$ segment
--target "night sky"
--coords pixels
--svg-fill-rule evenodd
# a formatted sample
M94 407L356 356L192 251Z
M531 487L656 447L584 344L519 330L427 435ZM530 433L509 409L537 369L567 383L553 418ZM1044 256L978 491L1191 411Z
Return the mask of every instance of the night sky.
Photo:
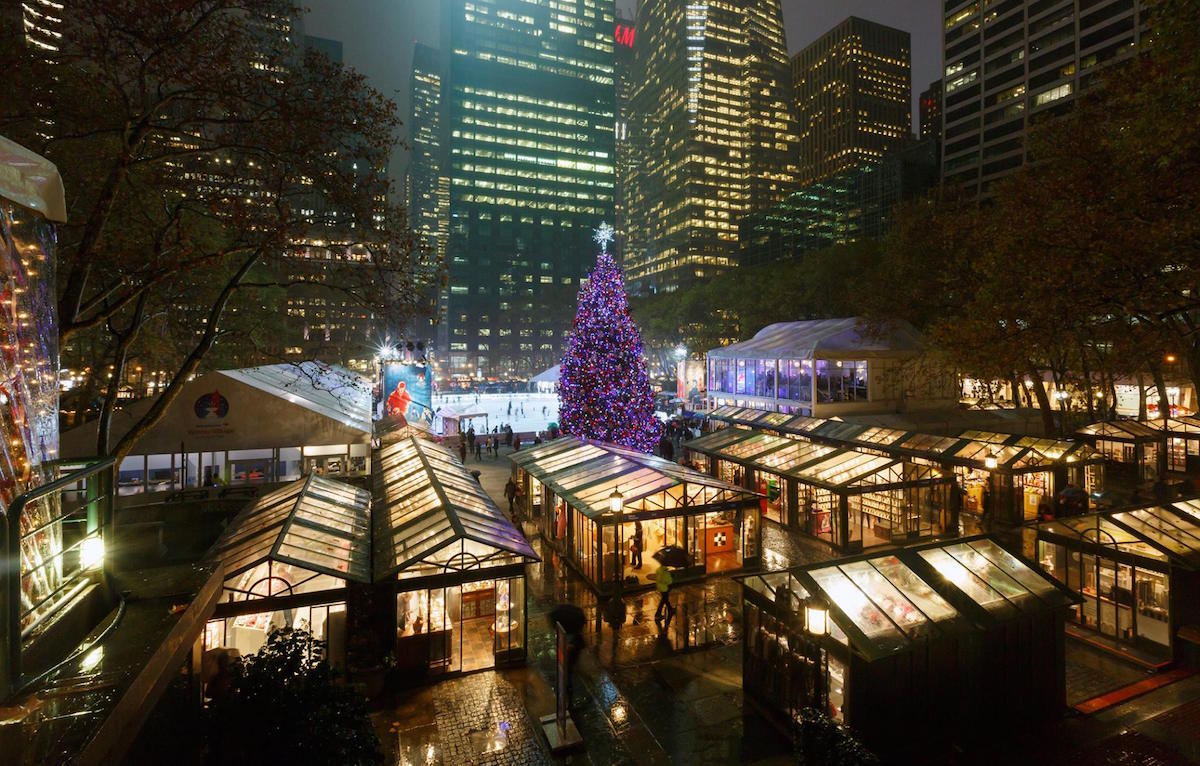
M407 119L408 78L414 40L437 46L439 39L439 0L306 0L311 10L305 22L305 33L343 41L345 63L368 75L374 86L394 98L399 105L402 119ZM941 0L782 0L789 52L795 53L846 17L854 15L909 31L913 42L914 132L917 127L916 96L938 77L941 63L940 32ZM617 0L617 7L632 17L635 0ZM398 173L407 163L407 153L402 151L392 164Z

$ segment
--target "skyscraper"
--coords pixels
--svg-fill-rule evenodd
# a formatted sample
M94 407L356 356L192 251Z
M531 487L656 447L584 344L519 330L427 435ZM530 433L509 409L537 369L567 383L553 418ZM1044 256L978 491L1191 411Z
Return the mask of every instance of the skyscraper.
M584 0L445 0L443 29L445 58L442 82L442 173L449 177L447 258L449 269L444 340L449 365L440 372L459 378L530 376L558 362L571 321L580 280L595 262L594 229L614 216L614 155L613 4Z
M939 79L930 84L929 88L920 94L919 101L919 112L920 116L919 135L922 140L932 139L940 141L942 126L942 81Z
M799 126L801 176L805 183L822 181L849 169L878 163L887 152L904 144L911 137L911 46L910 33L856 17L849 17L792 58L792 69Z
M990 4L982 10L975 0L944 0L944 141L942 172L945 182L960 184L972 192L986 194L992 183L1023 164L1025 157L1024 137L1029 123L1045 113L1056 114L1069 110L1078 91L1085 89L1102 65L1130 56L1144 35L1145 0L1099 3L1082 0L1047 0Z
M638 152L633 146L629 125L632 112L632 99L634 87L634 52L636 44L636 21L618 16L614 32L614 65L616 124L615 129L615 146L616 168L614 203L615 207L615 239L612 251L619 264L624 256L628 235L628 190L638 169Z
M629 126L637 173L631 176L626 198L629 232L624 267L631 290L642 293L669 291L737 266L739 220L747 213L774 205L790 191L795 177L795 125L791 104L791 83L779 0L647 0L638 13Z
M418 42L415 46L410 81L410 104L408 124L408 142L411 152L407 183L407 202L411 228L420 235L425 245L444 255L446 234L443 224L445 216L446 194L449 184L441 172L441 63L439 51Z

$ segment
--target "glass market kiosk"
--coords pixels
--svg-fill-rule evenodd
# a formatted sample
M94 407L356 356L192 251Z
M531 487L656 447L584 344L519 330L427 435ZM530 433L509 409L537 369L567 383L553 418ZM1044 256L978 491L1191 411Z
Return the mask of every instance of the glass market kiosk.
M410 682L434 674L465 672L525 662L527 653L525 563L539 559L519 530L503 515L477 481L447 448L411 435L380 450L381 506L374 519L375 582L393 584L395 603L395 654L398 670Z
M342 666L345 660L346 582L370 583L370 496L367 491L342 482L312 475L262 496L235 518L209 552L209 557L225 564L225 586L222 600L204 631L204 649L231 648L246 656L261 649L271 631L281 628L304 629L325 643L330 664Z
M1037 531L1037 556L1043 569L1082 597L1082 603L1070 614L1073 625L1111 640L1140 650L1153 660L1168 660L1181 656L1177 638L1179 628L1200 620L1200 501L1190 500L1164 505L1064 519L1040 525Z
M625 587L651 587L657 565L652 556L660 549L673 546L682 549L687 565L678 568L677 579L757 567L760 557L760 509L756 493L672 462L614 445L567 436L511 455L515 479L524 492L524 511L535 520L543 537L599 592L609 592L623 576ZM639 528L642 534L642 566L635 569L629 547ZM614 493L620 498L618 512L613 510Z
M976 537L950 543L937 543L740 578L743 586L743 685L773 720L787 728L798 722L802 709L814 707L849 725L871 750L898 763L922 761L953 742L972 743L994 736L998 726L1025 727L1058 718L1065 708L1063 613L1078 598L988 537Z
M1151 424L1133 420L1116 420L1093 423L1080 429L1076 432L1079 437L1093 444L1097 450L1107 458L1113 468L1123 472L1136 481L1148 481L1156 479L1165 467L1167 444L1167 430L1155 427Z
M729 423L733 426L712 432L714 440L721 431L742 431L752 428L815 444L860 451L902 459L956 476L963 494L961 506L968 513L983 515L986 505L991 508L993 520L1012 525L1036 520L1042 507L1052 507L1063 492L1073 487L1091 493L1103 489L1104 456L1084 442L968 430L957 436L941 436L797 415L780 422L756 412L721 408L709 415L709 424ZM721 442L707 442L707 436L684 445L690 450L698 443L713 448ZM953 526L958 519L947 519Z
M864 450L841 448L732 427L712 433L686 444L688 451L699 458L700 465L722 479L754 487L763 495L762 504L765 518L818 537L843 552L924 539L948 528L954 476L935 467Z

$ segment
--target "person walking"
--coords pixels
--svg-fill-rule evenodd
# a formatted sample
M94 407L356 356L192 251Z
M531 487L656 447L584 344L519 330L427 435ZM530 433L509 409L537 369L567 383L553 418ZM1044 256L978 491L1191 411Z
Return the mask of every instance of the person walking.
M460 438L459 449L459 453L461 462L465 465L467 457L467 445L465 439Z
M517 494L517 487L511 476L507 482L504 489L504 495L508 502L508 509L510 518L514 517L514 504Z
M514 436L513 443L513 451L515 452L520 450L521 441L519 436Z
M476 440L474 443L474 452L475 458L478 462L482 462L482 453L483 445L482 440Z
M471 453L475 453L476 433L472 425L469 429L467 434L468 450Z
M498 435L493 435L491 439L491 447L493 458L494 459L498 458L499 450L499 440Z
M631 565L633 569L641 569L643 565L642 556L644 539L642 525L640 521L635 521L635 527L633 535L633 545L631 559Z
M664 564L660 564L656 574L656 586L659 596L659 603L655 615L655 623L664 629L668 626L675 612L669 598L669 592L673 581L673 577L668 567ZM664 611L666 613L665 622L663 616Z

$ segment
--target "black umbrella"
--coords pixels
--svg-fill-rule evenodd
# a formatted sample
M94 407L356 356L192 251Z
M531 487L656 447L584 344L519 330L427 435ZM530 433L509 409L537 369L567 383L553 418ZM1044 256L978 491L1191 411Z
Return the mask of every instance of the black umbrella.
M661 563L669 567L687 567L690 563L690 558L687 552L679 546L675 545L669 545L660 549L653 554L653 558L657 560Z
M586 620L583 610L578 606L571 604L559 604L549 611L548 616L551 621L559 623L567 633L578 634L582 633Z

